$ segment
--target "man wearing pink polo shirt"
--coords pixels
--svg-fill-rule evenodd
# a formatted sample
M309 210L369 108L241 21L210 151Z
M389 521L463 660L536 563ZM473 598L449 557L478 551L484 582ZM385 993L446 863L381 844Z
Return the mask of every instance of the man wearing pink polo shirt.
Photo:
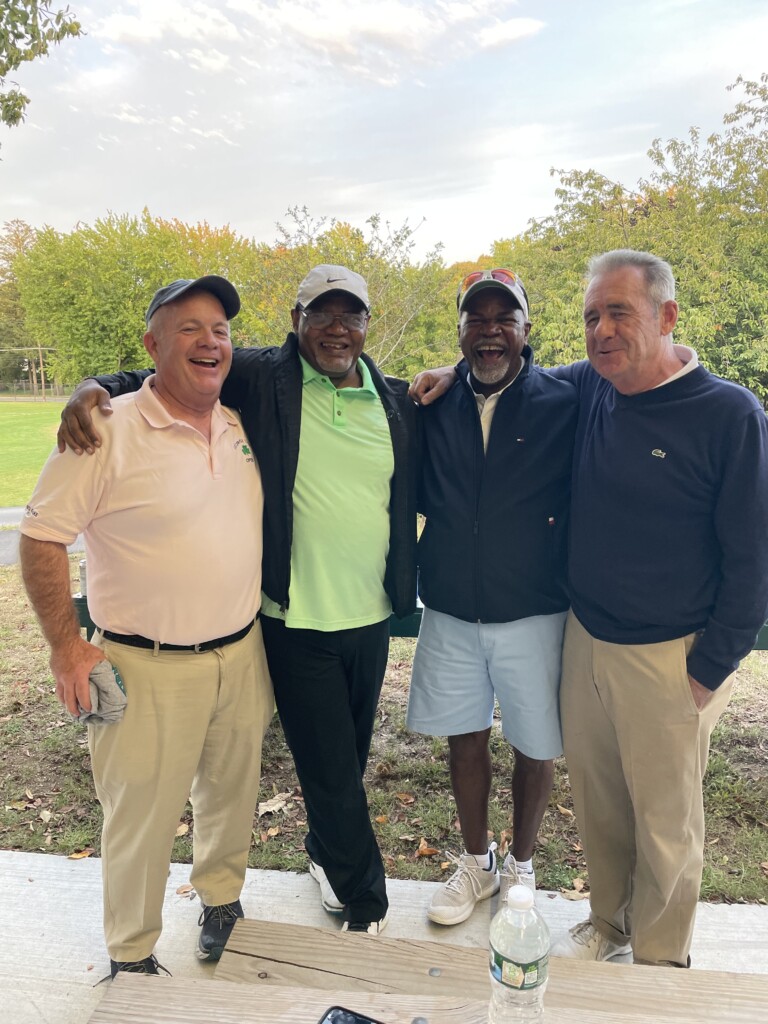
M194 857L191 879L204 904L197 953L201 959L218 959L236 919L244 915L240 902L259 784L262 739L273 713L273 697L257 615L260 603L262 546L260 474L238 417L217 400L232 359L229 322L241 308L236 289L221 276L176 281L156 293L148 309L144 343L156 367L138 392L114 400L112 417L100 419L102 444L94 458L79 459L71 450L50 455L22 521L21 559L24 582L49 644L57 695L73 716L92 709L88 674L106 658L123 680L128 705L120 722L88 725L95 789L103 808L102 856L105 933L113 978L118 971L157 975L160 966L153 952L162 929L162 906L174 835L190 793L194 812ZM89 567L89 610L99 628L91 644L82 639L72 603L66 545L83 532Z

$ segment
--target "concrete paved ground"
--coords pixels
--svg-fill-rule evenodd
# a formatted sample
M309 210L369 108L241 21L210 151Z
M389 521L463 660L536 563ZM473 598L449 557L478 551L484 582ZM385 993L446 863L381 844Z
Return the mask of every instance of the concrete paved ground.
M10 1024L85 1024L110 983L94 987L109 969L101 931L100 861L91 858L75 861L49 855L0 852L0 916L5 932L0 959L0 1016ZM768 1007L768 907L700 904L692 952L693 967L766 974L766 1007ZM341 921L321 910L318 885L307 874L249 870L242 898L247 917L339 929ZM497 898L480 905L465 924L446 929L428 922L424 912L437 883L390 881L388 887L391 905L387 936L429 939L455 944L486 947L491 914L496 911ZM212 979L215 965L202 963L194 957L200 901L176 893L188 881L189 865L172 865L166 893L164 931L156 950L159 960L177 977ZM571 902L561 896L538 891L537 904L555 936L588 914L588 901Z

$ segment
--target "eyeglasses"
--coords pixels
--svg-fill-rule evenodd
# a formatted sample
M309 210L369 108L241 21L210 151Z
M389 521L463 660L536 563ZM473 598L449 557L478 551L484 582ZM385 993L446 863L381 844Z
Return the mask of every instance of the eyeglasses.
M463 297L472 286L482 280L494 280L498 282L512 287L517 286L523 293L527 300L527 294L520 278L513 272L504 268L497 268L490 270L482 270L473 272L466 276L460 284L457 297L459 305Z
M317 329L324 329L329 327L338 319L344 328L350 331L356 331L363 330L370 319L369 315L361 313L347 313L336 315L329 312L306 310L302 308L298 310L310 327Z

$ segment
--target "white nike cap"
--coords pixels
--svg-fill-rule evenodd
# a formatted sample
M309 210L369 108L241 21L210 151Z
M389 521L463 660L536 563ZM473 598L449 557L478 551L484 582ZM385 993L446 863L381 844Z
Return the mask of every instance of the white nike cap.
M371 312L366 281L362 276L342 266L322 264L315 267L308 273L299 286L297 297L297 305L306 308L324 294L334 291L339 291L347 293L353 296L363 304L367 312Z

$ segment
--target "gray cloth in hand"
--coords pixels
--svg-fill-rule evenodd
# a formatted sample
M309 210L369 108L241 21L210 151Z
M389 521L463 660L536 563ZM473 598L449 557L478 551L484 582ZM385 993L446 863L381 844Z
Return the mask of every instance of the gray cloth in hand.
M83 708L75 720L82 723L99 724L109 724L117 722L122 718L127 701L123 684L117 669L107 660L101 660L92 669L89 676L89 685L92 710L87 712Z

